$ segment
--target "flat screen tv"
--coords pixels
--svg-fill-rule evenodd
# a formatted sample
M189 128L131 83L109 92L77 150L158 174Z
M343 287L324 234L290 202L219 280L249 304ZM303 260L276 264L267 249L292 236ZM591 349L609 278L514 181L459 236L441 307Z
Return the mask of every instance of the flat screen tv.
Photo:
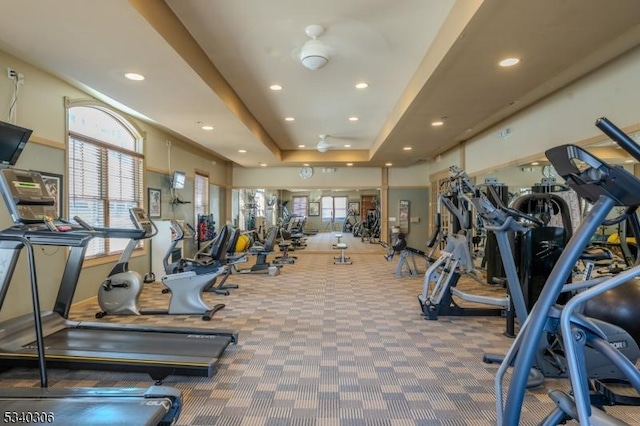
M32 130L20 127L13 124L0 121L0 164L5 165L15 165L23 150L32 132Z
M177 171L175 171L172 176L171 181L171 187L174 189L180 189L184 188L186 177L186 176L185 172Z

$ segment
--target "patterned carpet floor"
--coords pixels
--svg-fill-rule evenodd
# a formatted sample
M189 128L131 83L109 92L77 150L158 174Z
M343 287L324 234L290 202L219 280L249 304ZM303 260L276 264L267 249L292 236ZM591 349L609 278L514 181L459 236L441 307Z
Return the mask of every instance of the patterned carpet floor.
M212 378L169 376L163 384L181 389L184 395L184 407L178 425L257 426L320 426L491 425L496 423L493 383L497 366L482 364L484 352L505 353L512 341L503 335L505 320L498 317L440 317L438 321L427 321L421 316L417 296L422 287L422 278L395 278L396 261L385 262L383 246L374 244L358 249L356 241L348 241L352 265L334 265L333 257L338 253L329 246L333 236L323 235L324 241L312 250L296 251L297 263L284 266L279 275L232 275L228 282L240 285L227 296L206 294L205 299L212 304L225 303L226 307L209 322L202 322L198 316L108 316L98 321L122 322L232 329L239 333L239 343L229 347L220 360L218 373ZM137 386L146 387L154 384L146 374L59 370L50 370L49 379L51 387ZM535 425L553 406L544 387L527 392L520 425ZM15 369L0 374L1 386L34 387L40 384L35 370ZM142 306L151 309L166 306L169 295L161 294L161 284L150 284L144 290ZM71 319L95 321L96 302L92 300L74 307ZM640 411L636 408L615 407L615 413L630 424L640 424ZM548 381L547 386L556 386L558 381Z

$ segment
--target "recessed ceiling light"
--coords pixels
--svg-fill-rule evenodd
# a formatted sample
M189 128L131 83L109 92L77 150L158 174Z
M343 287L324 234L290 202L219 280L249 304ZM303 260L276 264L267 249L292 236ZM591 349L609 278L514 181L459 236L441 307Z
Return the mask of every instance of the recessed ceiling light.
M389 167L392 166L392 163L388 162L389 163L385 163L385 166Z
M260 163L261 168L262 167L266 167L268 165L265 163Z
M539 162L536 161L531 163L532 166L536 166L539 165Z
M408 146L402 148L404 149L402 150L407 151L411 151L412 149L412 147Z
M128 80L141 81L145 79L146 78L142 75L137 73L130 72L132 73L126 73L124 74L125 78L130 79Z
M351 144L346 144L345 143L344 148L350 148L351 146Z
M435 121L434 121L430 124L435 127L441 126L445 123L443 121L439 120Z
M245 153L248 152L244 149L239 149L238 152L241 153Z
M349 121L358 121L358 117L352 116L353 117L349 117Z
M625 163L632 163L636 160L630 159L626 160L625 159Z
M304 163L303 166L305 167L307 167L311 164L307 163Z
M203 130L207 130L209 131L214 129L214 127L209 125L206 125L201 127Z
M284 88L280 85L278 84L274 84L270 86L270 89L274 91L278 91L283 89Z
M300 144L299 146L298 144L298 148L305 148L305 145L304 144Z
M346 163L347 166L353 166L353 163Z
M510 67L515 65L519 63L520 61L520 59L519 58L511 57L510 58L506 58L502 60L497 64L502 67Z
M355 87L358 89L364 89L368 87L368 83L364 82L360 82L355 85Z
M285 121L290 121L288 122L295 121L295 118L293 117L287 117L286 116Z

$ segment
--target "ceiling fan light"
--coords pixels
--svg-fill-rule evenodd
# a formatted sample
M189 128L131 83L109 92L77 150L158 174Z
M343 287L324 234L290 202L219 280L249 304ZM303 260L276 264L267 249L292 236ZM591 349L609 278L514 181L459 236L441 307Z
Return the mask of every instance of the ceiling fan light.
M318 40L312 39L314 40L309 40L302 46L300 57L301 62L304 67L310 70L318 70L327 64L329 60L329 56L327 47L323 43Z

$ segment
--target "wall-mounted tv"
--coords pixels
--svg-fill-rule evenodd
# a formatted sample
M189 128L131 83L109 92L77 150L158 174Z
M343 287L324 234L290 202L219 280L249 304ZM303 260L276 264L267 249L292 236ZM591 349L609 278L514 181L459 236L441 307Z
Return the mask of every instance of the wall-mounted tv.
M0 121L0 164L7 165L15 165L23 150L32 132L32 130L20 127L13 124Z
M185 172L177 171L175 171L172 176L171 181L171 187L174 189L180 189L184 188L186 177L186 176Z

